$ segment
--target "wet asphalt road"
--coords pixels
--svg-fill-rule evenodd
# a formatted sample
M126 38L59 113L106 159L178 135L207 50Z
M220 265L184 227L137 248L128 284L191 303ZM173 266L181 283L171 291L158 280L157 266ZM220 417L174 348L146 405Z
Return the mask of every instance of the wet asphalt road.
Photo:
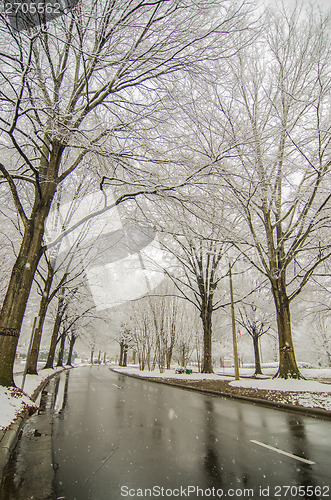
M55 414L53 425L53 462L55 469L54 490L55 498L70 500L119 500L123 498L239 498L306 499L331 499L331 422L290 412L285 412L219 397L214 397L136 379L113 373L107 367L75 368L60 376L53 399Z

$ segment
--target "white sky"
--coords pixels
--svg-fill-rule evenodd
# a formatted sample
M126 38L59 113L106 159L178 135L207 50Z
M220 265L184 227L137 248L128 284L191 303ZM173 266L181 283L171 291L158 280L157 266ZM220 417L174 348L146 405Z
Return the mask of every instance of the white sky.
M326 10L331 10L331 0L310 0L310 3L318 5L322 8ZM294 3L297 1L298 5L301 1L303 3L305 0L287 0L286 1L282 0L265 0L265 2L271 4L271 5L280 4L283 2L286 5L291 3L291 1ZM307 1L309 4L309 0L306 0Z

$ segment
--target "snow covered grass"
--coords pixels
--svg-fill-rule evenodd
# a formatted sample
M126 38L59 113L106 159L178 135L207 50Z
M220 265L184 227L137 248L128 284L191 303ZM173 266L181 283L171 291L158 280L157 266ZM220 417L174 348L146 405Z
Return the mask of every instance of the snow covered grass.
M308 379L330 379L331 381L331 368L321 368L317 369L313 368L314 369L302 369L300 370L303 376L307 378Z
M326 369L302 369L301 374L309 380L292 380L274 379L270 378L275 374L275 369L263 370L264 376L258 378L240 380L241 387L252 387L260 389L277 390L286 390L324 392L329 392L325 389L328 385L316 382L310 379L331 379L331 368ZM150 371L146 370L140 371L138 365L130 365L126 367L111 366L113 370L121 373L136 374L144 377L171 378L182 380L225 380L230 381L234 379L234 372L233 368L216 368L214 374L205 374L199 373L194 368L192 374L175 374L175 367L170 370L166 370L162 373L157 369ZM248 368L240 368L240 377L252 377L254 373L254 369ZM293 388L289 387L293 381ZM331 383L329 386L331 391Z
M306 392L307 393L288 394L286 402L290 402L291 404L303 406L309 408L320 408L331 412L331 397L330 393L320 393L318 394Z
M284 394L281 396L275 397L276 402L302 406L308 408L318 408L331 411L331 384L322 383L310 380L295 380L291 379L287 380L279 379L270 379L266 380L260 379L255 380L249 379L244 380L230 382L230 385L234 387L247 388L253 388L258 390L273 391L278 391Z
M130 374L139 375L145 378L158 378L165 379L169 378L179 380L229 380L229 377L216 374L205 374L194 372L191 374L175 374L175 368L169 370L165 370L162 374L159 370L147 371L149 370L140 371L138 366L131 365L127 367L112 367L113 370L119 373L123 373Z
M236 381L229 382L231 386L247 388L253 388L263 390L271 390L293 392L303 392L326 393L331 393L331 384L327 384L309 380L298 380L290 379L286 380L277 378L275 379L247 379Z
M305 378L310 379L331 379L331 368L300 368L300 371ZM274 367L268 366L265 367L263 365L262 367L263 376L273 377L277 371L278 365ZM234 368L216 368L215 371L220 374L224 375L233 376L234 374ZM248 367L240 367L240 376L253 376L254 372L254 368Z
M22 412L30 413L32 410L37 408L37 406L31 398L39 386L48 378L58 371L64 370L64 368L58 368L54 370L50 369L40 371L39 375L27 375L25 381L23 393L19 388L22 382L22 373L17 374L14 378L17 388L7 387L0 387L0 431L3 430L8 429Z
M119 373L123 373L139 375L144 378L172 379L179 382L180 380L191 381L208 380L227 381L230 387L241 389L251 389L255 390L254 397L261 398L262 393L258 391L264 391L263 398L274 402L301 406L309 408L319 408L331 411L331 384L318 382L314 380L304 380L261 378L245 378L238 381L234 381L234 376L225 375L221 369L217 372L221 374L202 374L198 373L186 374L175 374L175 369L167 370L161 374L159 370L149 371L139 371L139 367L135 366L119 367L112 368ZM301 371L305 377L322 379L324 378L331 379L331 369L305 369ZM240 376L250 376L255 372L250 369L240 369Z
M0 430L8 429L12 423L13 423L20 413L24 412L29 413L29 410L38 406L25 394L21 390L16 388L4 387L0 387Z

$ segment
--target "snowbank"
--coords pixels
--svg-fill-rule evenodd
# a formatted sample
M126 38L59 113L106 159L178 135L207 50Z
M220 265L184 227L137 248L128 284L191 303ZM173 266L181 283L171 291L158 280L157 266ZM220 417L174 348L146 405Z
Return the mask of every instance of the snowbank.
M235 381L233 376L214 374L204 374L196 373L179 375L175 374L175 370L167 370L161 374L159 370L149 371L139 371L138 366L111 368L118 373L122 373L139 375L144 378L152 377L161 379L170 378L176 380L188 380L192 381L201 380L225 380L234 388L252 389L256 390L254 397L259 398L263 394L258 392L263 390L268 392L267 396L262 397L274 402L310 408L316 408L331 411L331 384L318 382L313 380L304 380L261 378L245 378L238 381ZM331 379L331 370L312 370L308 369L303 375L307 376L307 371L312 378L327 378ZM240 371L241 375L249 375L245 369Z
M233 369L225 372L221 369L216 369L214 374L205 374L194 372L191 374L176 374L174 369L166 370L162 373L157 369L150 371L148 370L140 371L138 365L130 365L126 367L111 366L112 370L121 373L139 375L145 378L171 378L181 380L224 380L231 381L230 384L234 386L261 389L282 391L309 392L331 392L331 384L322 383L312 380L296 380L290 379L286 380L277 378L273 379L271 378L274 372L268 376L259 376L259 378L245 378L235 382L234 378ZM308 378L319 379L327 378L331 379L331 369L306 369L301 371L304 376ZM248 377L254 375L254 370L246 369L240 369L240 376Z
M63 371L65 368L58 368L54 370L53 369L41 370L38 375L27 375L25 381L23 393L18 387L20 387L22 382L22 373L15 375L14 379L17 386L17 388L9 387L0 387L0 431L8 428L23 411L28 413L33 409L38 407L31 398L36 390L44 381L57 372Z
M145 378L159 378L166 379L168 378L182 380L229 380L229 377L216 374L205 374L194 372L191 374L176 374L174 369L166 370L161 374L159 370L147 371L149 370L140 371L138 366L119 367L111 367L115 372L121 373L139 375Z
M277 378L275 379L247 379L236 381L229 382L231 386L246 388L254 388L262 390L271 390L293 392L303 392L326 393L331 393L331 384L322 383L314 381L308 380L300 380L290 379L286 380Z
M0 430L7 429L14 421L20 413L25 412L29 413L29 410L37 406L30 398L17 388L5 387L0 387Z

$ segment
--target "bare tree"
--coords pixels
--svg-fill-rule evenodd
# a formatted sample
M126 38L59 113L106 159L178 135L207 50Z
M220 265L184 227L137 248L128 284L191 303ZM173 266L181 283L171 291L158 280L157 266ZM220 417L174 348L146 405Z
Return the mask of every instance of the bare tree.
M244 306L239 310L240 314L240 319L238 319L239 323L245 328L247 332L251 337L253 342L255 365L255 371L254 376L262 374L262 371L260 355L260 346L259 348L260 337L266 333L270 330L270 326L268 326L266 320L257 317L257 308L256 304L252 303L246 307Z
M184 209L175 207L175 210L168 210L173 224L168 223L168 227L164 226L162 230L164 234L169 233L163 239L163 245L174 257L175 263L165 271L174 284L180 297L188 301L197 308L202 322L204 350L202 368L203 373L213 373L212 358L212 318L214 311L226 305L219 301L216 294L217 288L221 280L228 272L223 272L221 262L229 246L222 241L222 236L217 225L210 221L202 224L197 220L195 226L191 228L188 214Z
M130 329L126 324L122 324L121 326L121 330L118 337L117 341L120 347L119 366L124 367L128 366L127 365L127 357L129 349L134 347L135 341L134 336Z
M130 328L133 334L134 342L134 348L137 352L140 369L143 370L147 367L148 370L153 370L157 365L162 373L166 369L170 369L173 359L182 360L184 351L185 360L188 361L195 347L195 325L192 319L193 317L195 321L194 309L191 305L181 299L171 281L166 279L164 283L155 290L154 293L137 301L132 304L133 313Z
M135 182L127 193L117 199L116 204L145 192L157 193L160 186L159 181L137 186L137 171L130 162L132 155L120 145L122 132L132 130L142 115L147 116L156 104L169 75L195 65L196 69L222 46L222 56L230 46L227 34L232 33L236 36L243 13L242 5L229 8L227 2L205 2L200 6L195 1L183 2L161 0L155 1L105 0L101 2L83 2L73 11L51 23L20 32L10 29L3 15L0 20L2 68L0 78L2 111L0 118L2 145L5 149L0 167L0 174L7 184L24 229L20 248L10 278L0 314L0 385L13 385L12 368L24 313L35 271L45 248L43 242L44 228L57 187L79 168L84 168L99 155L106 156L112 167L111 179L116 178L116 168L126 169L128 176L134 172ZM28 193L27 202L21 192Z
M135 315L135 323L133 327L134 346L136 350L138 356L139 368L143 371L146 367L149 371L151 368L151 358L154 347L154 338L151 331L150 326L150 317L146 308L143 307L141 301L139 301L139 307L134 307Z
M60 242L49 251L45 251L42 259L39 263L34 279L37 284L40 297L39 312L29 359L28 370L28 374L37 374L37 364L39 351L42 338L43 328L48 308L54 298L60 290L65 288L67 295L70 290L76 292L78 288L84 289L86 285L85 269L94 258L95 252L93 247L97 245L98 239L103 237L104 225L97 219L98 230L93 230L93 239L89 235L90 226L83 225L78 228L73 237L62 245ZM71 221L84 198L84 193L80 193L82 186L82 181L80 181L71 202L63 206L60 214L61 191L57 193L55 213L56 222L59 222L59 229L60 233L66 230ZM49 224L49 229L54 229L54 224ZM108 249L111 249L111 242L108 242ZM100 255L103 249L98 249Z
M250 263L269 280L277 317L279 344L279 376L283 378L300 378L292 340L290 305L298 296L317 270L330 256L330 194L328 177L330 169L330 127L329 96L331 87L330 44L330 29L329 18L298 3L292 8L268 9L264 28L253 44L238 51L237 56L227 61L226 80L221 77L211 90L207 105L201 101L191 107L192 131L199 139L194 142L196 153L201 155L201 161L213 161L213 167L208 173L209 192L222 208L225 199L232 207L237 220L227 234L227 238ZM223 158L226 144L228 148L228 158Z
M56 310L56 314L50 341L50 345L49 347L47 360L44 369L53 368L55 353L60 331L61 323L63 319L67 305L65 302L65 288L66 287L62 286L59 291L57 295L58 301Z
M74 351L74 347L77 339L79 336L79 335L75 326L73 326L70 330L67 335L68 336L69 344L68 356L67 360L66 365L71 366L72 366L72 360Z
M325 359L328 367L331 367L331 333L328 321L330 317L326 317L320 313L315 313L315 322L311 326L313 331L312 336L313 343L314 343L319 354L320 360Z
M96 314L94 304L90 304L82 290L82 286L67 288L63 285L60 295L52 334L47 362L44 368L53 368L54 360L57 346L59 345L57 366L62 366L64 359L65 341L69 341L68 357L67 364L71 364L73 350L75 343L78 338L83 338L87 331L91 331L91 325L101 318ZM90 335L90 344L94 346L93 351L97 343L96 339L97 335ZM102 338L101 333L98 337ZM93 358L93 354L90 356Z

